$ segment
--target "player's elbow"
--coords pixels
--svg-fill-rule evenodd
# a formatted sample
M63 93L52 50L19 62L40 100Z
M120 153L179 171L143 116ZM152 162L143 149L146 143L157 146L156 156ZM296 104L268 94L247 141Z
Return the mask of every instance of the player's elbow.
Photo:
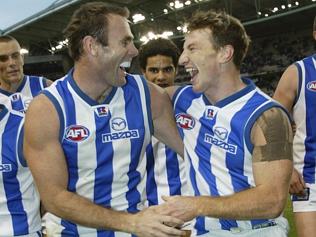
M275 196L272 203L271 208L269 211L269 215L268 218L276 218L280 216L284 210L287 200L287 193L278 194L276 195Z
M69 200L71 197L71 195L66 191L59 191L55 190L49 194L49 192L47 192L43 195L41 195L42 202L44 207L46 211L63 218L65 216L65 212L67 212L67 208L65 200Z

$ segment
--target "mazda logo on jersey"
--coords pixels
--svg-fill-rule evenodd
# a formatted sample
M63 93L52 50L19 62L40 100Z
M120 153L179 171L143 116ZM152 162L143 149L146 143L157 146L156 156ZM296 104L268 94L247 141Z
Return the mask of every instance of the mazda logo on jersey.
M12 171L12 167L11 164L0 164L0 172L8 172Z
M214 145L228 152L228 153L235 154L237 153L237 146L233 144L227 142L223 140L216 138L218 137L213 136L210 134L205 133L204 142Z
M66 140L73 142L81 142L85 140L89 137L90 133L88 129L85 127L81 125L71 125L66 128L65 137Z
M114 117L111 121L111 127L113 130L120 131L126 128L126 122L123 118L117 117L115 119Z
M102 134L102 142L104 143L113 142L118 140L133 139L139 138L139 133L138 129L126 130L125 128L127 127L127 123L124 119L119 117L116 117L111 120L111 127L114 131L110 133L108 133Z
M308 83L306 87L307 87L307 89L313 92L316 92L316 81L312 81Z
M226 128L220 127L215 127L214 130L214 135L216 136L210 135L212 134L205 133L204 140L207 143L212 144L228 152L228 153L235 154L237 153L237 146L233 144L227 142L226 140L228 136L228 131Z
M183 129L189 130L193 129L195 125L195 121L193 117L188 114L182 113L178 113L180 114L176 114L176 120L177 126Z
M226 140L227 136L228 136L228 132L226 128L220 127L215 127L214 129L214 133L218 138L222 140Z
M216 146L228 152L228 153L235 154L237 153L237 146L234 144L227 142L226 140L228 136L228 131L226 128L217 126L213 129L214 133L215 136L214 136L210 134L206 133L204 139L205 142Z

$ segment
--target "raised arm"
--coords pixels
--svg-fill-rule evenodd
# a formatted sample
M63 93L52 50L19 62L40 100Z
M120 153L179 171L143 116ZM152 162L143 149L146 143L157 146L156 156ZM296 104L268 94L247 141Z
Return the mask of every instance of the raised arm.
M286 69L281 78L279 82L274 95L273 98L279 102L291 112L294 105L294 101L298 94L298 85L299 81L298 76L298 70L295 65L291 65ZM291 194L304 195L304 190L306 186L305 182L301 174L295 169L293 169L292 177L291 179L290 190L289 190ZM296 131L296 126L297 125L293 124L293 131Z
M298 70L296 66L294 65L290 65L284 72L279 81L278 85L274 94L273 98L279 102L291 113L295 98L297 96L298 82Z
M62 218L66 219L84 226L101 229L117 230L136 234L138 236L155 236L151 234L156 231L158 236L167 236L171 234L178 236L183 232L163 225L163 222L170 222L182 224L182 222L174 218L156 214L153 209L149 208L137 214L129 214L125 212L116 211L96 205L89 200L67 190L68 174L65 158L59 139L59 119L56 111L53 105L45 95L39 95L31 103L26 115L24 145L24 151L27 161L39 190L43 204L48 211Z
M149 87L151 96L151 104L152 114L154 126L154 136L167 145L183 157L184 148L183 143L177 129L173 114L173 111L170 99L166 91L158 86L150 82L147 83Z
M251 135L252 141L254 145L253 158L253 170L255 187L227 196L213 198L208 196L192 197L165 197L167 203L162 205L161 212L181 218L186 221L198 216L206 216L229 219L249 219L274 218L280 215L286 203L290 179L292 171L292 131L287 117L284 112L277 108L273 108L265 112L256 122L253 127Z

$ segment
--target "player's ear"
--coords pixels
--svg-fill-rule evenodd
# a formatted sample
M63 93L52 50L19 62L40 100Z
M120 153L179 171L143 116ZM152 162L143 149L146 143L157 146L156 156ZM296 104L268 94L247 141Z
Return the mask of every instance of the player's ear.
M22 66L24 65L24 54L21 54L21 58Z
M89 55L93 56L97 56L97 51L98 53L97 46L97 42L95 38L89 35L88 35L83 38L82 43L83 51Z
M232 60L234 52L234 49L232 45L226 45L222 47L221 47L219 51L219 61L222 63L227 63Z

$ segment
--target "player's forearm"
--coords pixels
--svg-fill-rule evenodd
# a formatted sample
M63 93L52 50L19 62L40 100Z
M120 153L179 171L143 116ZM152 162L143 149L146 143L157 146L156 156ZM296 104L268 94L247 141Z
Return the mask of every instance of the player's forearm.
M154 135L162 142L168 146L176 152L183 157L184 155L184 149L182 140L177 129L175 121L173 117L173 113L171 105L168 98L165 99L167 100L163 106L164 108L161 112L160 116L155 119L154 122Z
M274 218L279 216L282 212L286 203L287 198L286 191L284 193L278 192L269 192L268 189L257 187L240 192L230 196L213 198L204 196L198 198L198 215L229 219L257 219Z
M84 226L92 228L101 229L106 229L110 230L128 232L132 232L133 223L133 215L125 212L117 211L97 205L93 203L89 200L78 195L67 191L63 191L57 195L56 194L54 199L47 200L44 203L48 211L62 218L78 224Z

